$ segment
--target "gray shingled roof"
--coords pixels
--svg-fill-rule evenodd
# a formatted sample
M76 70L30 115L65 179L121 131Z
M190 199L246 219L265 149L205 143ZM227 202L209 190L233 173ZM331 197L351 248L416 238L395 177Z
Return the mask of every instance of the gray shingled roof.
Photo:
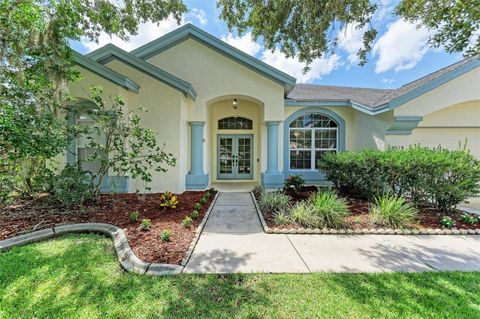
M354 101L369 106L374 104L388 93L392 89L384 89L364 88L352 87L330 86L307 84L297 84L288 95L286 99L290 99L300 101Z
M396 89L383 89L367 88L351 87L331 86L308 84L297 84L288 95L286 99L298 101L347 101L356 102L372 108L377 108L382 106L396 98L414 90L432 81L445 74L453 71L477 58L478 57L471 57L458 62L434 72L428 75L406 84Z

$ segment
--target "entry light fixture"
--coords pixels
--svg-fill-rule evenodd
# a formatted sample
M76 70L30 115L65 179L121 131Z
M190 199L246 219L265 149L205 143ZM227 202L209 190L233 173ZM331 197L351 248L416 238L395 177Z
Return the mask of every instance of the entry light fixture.
M238 109L238 102L236 98L234 98L233 101L232 105L234 109Z

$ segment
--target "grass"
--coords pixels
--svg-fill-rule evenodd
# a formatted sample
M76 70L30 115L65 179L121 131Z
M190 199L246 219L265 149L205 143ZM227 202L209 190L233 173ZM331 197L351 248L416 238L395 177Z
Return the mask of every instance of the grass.
M174 277L150 277L123 273L116 260L110 239L94 235L64 236L54 240L16 248L0 254L0 318L329 318L480 318L480 273L462 273L458 272L438 273L349 274L297 274L182 275Z

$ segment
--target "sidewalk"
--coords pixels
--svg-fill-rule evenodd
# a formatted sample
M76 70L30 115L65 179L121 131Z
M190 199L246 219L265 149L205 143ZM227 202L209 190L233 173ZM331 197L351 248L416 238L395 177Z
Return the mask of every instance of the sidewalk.
M249 193L221 193L212 211L197 245L183 272L190 273L270 272L274 273L285 272L299 273L328 271L333 272L380 272L403 271L480 270L480 236L473 235L465 236L429 236L359 235L355 236L343 235L296 235L264 234L253 202Z

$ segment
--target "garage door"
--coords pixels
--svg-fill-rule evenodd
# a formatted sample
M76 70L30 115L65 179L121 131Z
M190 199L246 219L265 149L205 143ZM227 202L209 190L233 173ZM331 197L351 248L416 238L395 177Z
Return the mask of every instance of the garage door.
M467 140L467 147L469 148L473 155L480 159L480 128L418 128L413 130L412 135L410 140L412 144L421 144L422 146L433 147L440 146L450 149L458 149L460 143L462 146Z

